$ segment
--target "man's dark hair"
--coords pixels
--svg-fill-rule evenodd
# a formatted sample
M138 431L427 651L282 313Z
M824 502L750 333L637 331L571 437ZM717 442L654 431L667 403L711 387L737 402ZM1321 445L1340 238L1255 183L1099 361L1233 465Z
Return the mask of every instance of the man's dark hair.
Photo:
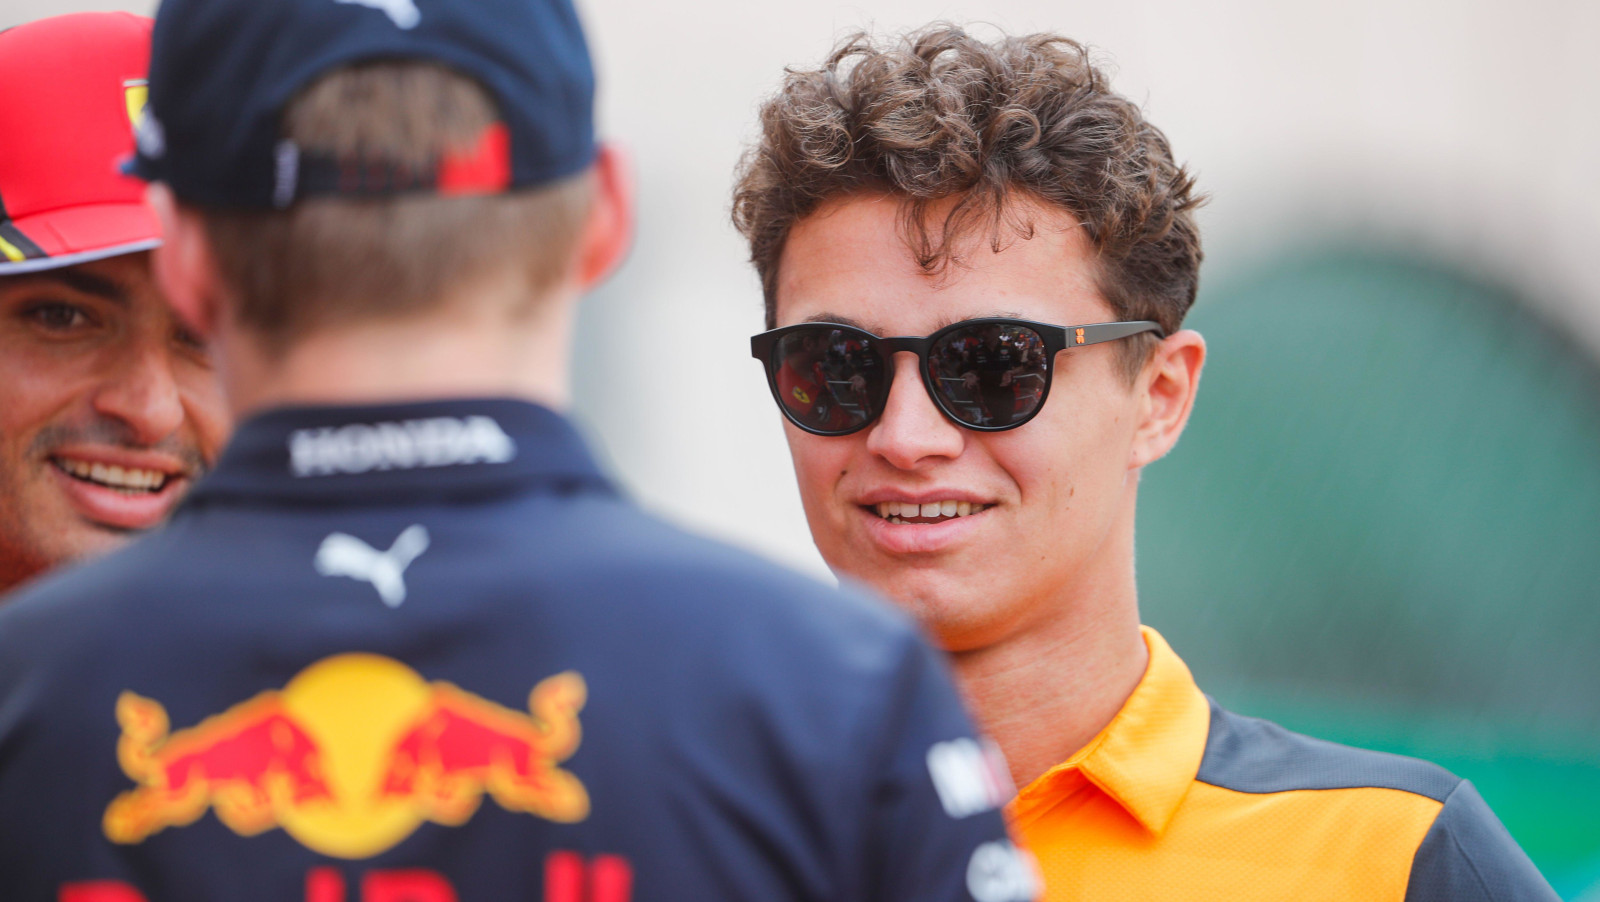
M748 241L763 287L768 328L775 327L775 296L782 250L793 226L826 202L859 193L882 193L903 199L902 226L909 246L926 272L936 274L955 261L956 241L983 227L997 251L1009 235L1032 236L1022 199L1064 209L1080 221L1098 256L1098 288L1118 318L1155 320L1169 333L1178 328L1195 298L1202 255L1194 211L1203 201L1190 174L1175 162L1167 139L1130 101L1115 93L1082 45L1053 33L1004 38L987 44L958 27L940 24L882 42L859 32L842 41L819 70L788 69L783 85L761 108L762 137L740 163L733 205L733 221ZM1140 369L1156 339L1150 334L1121 343L1130 378ZM933 205L949 200L942 221L930 222Z

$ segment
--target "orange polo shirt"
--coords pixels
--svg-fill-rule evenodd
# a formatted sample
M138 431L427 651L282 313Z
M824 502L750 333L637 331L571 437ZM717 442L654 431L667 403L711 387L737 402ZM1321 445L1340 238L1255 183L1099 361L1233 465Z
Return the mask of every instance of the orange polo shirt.
M1221 709L1198 689L1189 671L1158 633L1147 627L1142 631L1150 653L1147 672L1115 718L1079 752L1027 785L1010 805L1014 823L1038 859L1045 882L1047 902L1139 900L1405 900L1557 900L1556 895L1469 784L1426 762L1322 742Z

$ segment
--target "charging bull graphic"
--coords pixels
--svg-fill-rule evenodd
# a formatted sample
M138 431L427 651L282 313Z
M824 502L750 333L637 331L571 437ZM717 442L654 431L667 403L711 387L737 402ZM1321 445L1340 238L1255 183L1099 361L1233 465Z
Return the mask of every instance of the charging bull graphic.
M125 773L139 785L113 799L102 820L106 836L116 843L138 843L164 828L190 825L211 808L224 826L245 837L279 827L311 850L352 860L376 855L406 838L425 820L452 827L468 822L486 794L503 808L565 823L584 820L590 811L587 791L575 776L557 766L576 751L582 736L577 714L586 702L586 684L577 672L563 672L541 681L529 694L527 713L504 707L445 682L428 683L403 663L377 655L347 654L323 660L301 672L281 690L269 690L186 729L170 733L167 712L158 702L124 691L115 711L122 730L117 756Z

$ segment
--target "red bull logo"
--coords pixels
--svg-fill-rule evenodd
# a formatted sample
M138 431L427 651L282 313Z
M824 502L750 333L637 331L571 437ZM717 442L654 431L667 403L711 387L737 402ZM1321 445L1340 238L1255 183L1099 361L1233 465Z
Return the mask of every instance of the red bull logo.
M428 683L403 663L378 655L348 654L324 659L301 672L282 689L264 692L192 727L171 733L167 712L158 702L125 691L115 710L122 732L117 755L124 772L139 785L113 799L103 818L104 832L114 843L138 843L160 830L192 824L210 808L224 826L245 837L279 827L311 850L352 860L376 855L408 837L424 820L455 827L471 819L486 794L505 809L564 823L582 821L589 813L588 794L579 779L557 766L575 752L582 738L578 715L587 698L583 677L570 671L547 678L531 689L526 713L498 705L445 682Z
M105 814L106 835L118 842L137 842L165 826L191 824L212 804L220 820L237 833L251 836L273 826L276 801L302 805L333 798L321 776L317 744L283 712L278 692L267 692L194 728L169 737L167 714L159 704L129 692L119 698L116 714L123 730L117 752L124 771L143 785L118 797Z

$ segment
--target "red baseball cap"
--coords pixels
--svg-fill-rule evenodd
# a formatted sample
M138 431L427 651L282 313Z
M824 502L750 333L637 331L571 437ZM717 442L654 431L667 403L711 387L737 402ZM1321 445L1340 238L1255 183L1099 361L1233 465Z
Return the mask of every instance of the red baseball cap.
M0 276L67 266L154 247L160 243L159 225L144 199L144 182L121 173L118 162L133 155L135 126L144 113L152 20L134 14L97 12L56 16L0 31L0 109L0 272Z

